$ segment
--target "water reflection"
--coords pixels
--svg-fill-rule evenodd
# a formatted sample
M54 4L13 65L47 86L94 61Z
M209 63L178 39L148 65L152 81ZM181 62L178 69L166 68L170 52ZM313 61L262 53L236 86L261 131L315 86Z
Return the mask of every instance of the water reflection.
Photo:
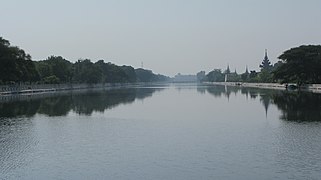
M293 121L321 121L321 95L319 94L312 93L306 92L289 92L285 91L278 94L273 95L273 103L276 104L279 109L282 110L282 114L281 119Z
M0 103L0 109L1 109L0 113L0 117L10 117L21 116L30 117L37 113L38 109L39 109L40 103L39 101L29 100L25 101L9 102L4 103Z
M41 114L49 116L65 116L71 111L75 112L82 115L92 115L93 112L104 112L105 110L113 108L121 104L126 104L134 102L137 99L143 99L152 96L154 92L164 89L162 88L119 88L121 89L103 90L81 91L67 92L55 94L46 94L27 96L22 96L0 97L0 117L1 122L5 123L3 119L17 117L31 117L37 114ZM290 121L302 122L305 121L321 121L321 94L319 94L308 92L299 92L276 90L230 86L210 86L198 85L196 89L198 93L203 94L207 93L217 98L224 97L229 100L231 96L239 94L243 95L250 99L258 99L265 110L265 116L267 116L268 111L271 106L276 106L281 112L280 119ZM187 89L195 89L195 87L185 85L183 86L177 86L174 88L178 90Z
M280 119L290 121L304 122L307 121L321 121L321 94L309 92L288 91L267 89L253 88L240 87L232 86L222 86L218 85L216 86L206 86L206 91L215 97L220 97L224 96L229 99L232 93L239 93L246 96L248 98L255 99L259 98L265 110L266 115L271 104L276 106L282 112ZM198 92L201 92L198 87Z
M27 96L15 96L7 98L2 98L2 103L0 100L0 117L5 118L10 118L23 116L24 117L31 117L38 113L39 114L43 114L49 116L66 116L71 110L79 114L90 115L94 112L103 112L107 109L113 108L121 104L133 103L137 99L143 99L152 96L154 92L162 90L162 88L120 88L122 89L103 90L81 91L68 92L55 94L46 94Z
M261 89L199 85L185 85L180 88L175 84L161 93L154 93L163 89L163 86L158 89L145 87L94 91L78 91L55 94L43 94L35 96L0 96L0 179L84 179L143 179L156 179L161 176L165 179L235 179L274 179L318 179L321 165L321 156L319 152L321 148L320 95L304 92L292 92ZM268 118L264 120L263 108L270 113ZM139 100L155 95L143 104ZM296 123L299 121L319 121L316 123ZM280 121L278 117L295 122ZM125 103L128 106L118 106ZM78 117L76 113L83 115ZM45 114L40 116L34 114Z

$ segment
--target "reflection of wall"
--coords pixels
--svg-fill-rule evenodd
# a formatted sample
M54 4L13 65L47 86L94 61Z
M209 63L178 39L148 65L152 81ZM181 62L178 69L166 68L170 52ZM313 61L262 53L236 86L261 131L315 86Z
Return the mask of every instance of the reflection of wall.
M119 88L120 89L104 90L82 91L70 91L66 93L59 94L43 94L38 96L34 95L30 97L26 96L13 96L14 101L10 101L9 102L7 98L4 102L0 102L0 117L10 117L23 116L30 117L36 114L36 113L43 114L50 116L64 116L68 114L68 112L72 110L80 114L91 115L95 111L103 112L104 110L113 108L121 104L126 103L130 103L134 102L136 98L143 99L152 96L153 93L157 91L162 90L161 88Z

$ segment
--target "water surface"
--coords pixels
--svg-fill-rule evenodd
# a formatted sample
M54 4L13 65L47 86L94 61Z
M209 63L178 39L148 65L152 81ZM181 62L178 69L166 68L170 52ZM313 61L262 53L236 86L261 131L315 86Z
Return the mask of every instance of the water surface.
M295 92L216 86L183 84L179 85L146 86L122 88L109 90L75 91L56 94L46 94L27 96L10 96L0 97L0 179L248 179L319 179L321 170L321 95L305 92Z

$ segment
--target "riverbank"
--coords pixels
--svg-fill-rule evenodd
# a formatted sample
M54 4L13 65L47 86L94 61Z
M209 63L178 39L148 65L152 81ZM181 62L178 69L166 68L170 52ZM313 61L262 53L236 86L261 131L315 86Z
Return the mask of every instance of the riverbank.
M4 85L0 86L0 96L3 95L24 94L44 93L49 92L61 91L76 90L86 89L107 88L122 87L126 86L141 85L142 83L104 83L99 84L30 84L8 85Z
M256 83L238 82L204 82L204 84L215 85L235 86L244 87L251 87L256 88L271 89L284 90L286 89L286 85L285 84L273 83ZM302 87L302 90L305 90L317 93L321 93L321 84L310 84ZM293 84L287 84L290 85L295 85Z

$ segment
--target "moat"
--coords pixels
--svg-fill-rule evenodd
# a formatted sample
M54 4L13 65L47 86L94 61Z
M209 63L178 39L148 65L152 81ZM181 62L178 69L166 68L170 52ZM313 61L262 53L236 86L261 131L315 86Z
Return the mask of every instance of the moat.
M159 85L131 86L105 90L69 91L64 92L14 96L2 96L0 100L0 179L247 179L318 179L321 171L321 95L309 92L294 92L282 90L268 90L262 89L190 84L161 84Z

